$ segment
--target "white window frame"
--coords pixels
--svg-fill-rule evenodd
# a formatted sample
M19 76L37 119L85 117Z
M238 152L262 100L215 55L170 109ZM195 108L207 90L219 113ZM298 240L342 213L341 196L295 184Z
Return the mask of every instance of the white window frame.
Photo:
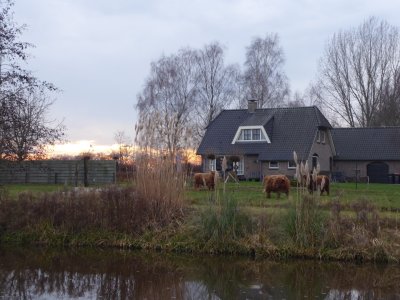
M237 175L244 175L244 159L245 158L241 157L238 163Z
M262 139L262 134L260 129L256 128L257 129L251 129L251 134L253 142L254 141L261 141ZM254 138L255 134L254 136L254 131L255 131L257 130L259 135L259 139L256 139Z
M209 172L210 171L216 171L216 159L207 159L209 160L208 165Z
M237 131L231 144L235 144L237 142L264 142L271 143L270 139L263 126L240 126ZM251 130L251 137L252 135L252 130L255 129L259 129L260 131L260 140L243 140L239 138L241 138L242 130L247 130L247 129ZM265 139L261 139L264 135Z
M324 130L318 130L317 135L317 143L321 143L325 144L326 138L325 140L325 135L326 135Z
M269 164L269 169L279 169L279 164L280 166L279 161L270 161ZM277 164L277 166L271 166L271 162L276 162Z
M288 169L296 169L296 165L294 161L288 161ZM290 163L293 162L294 166L290 166Z
M252 130L250 129L243 129L240 134L239 139L242 141L252 141ZM250 137L249 138L248 140L246 137ZM249 136L248 135L249 132Z
M320 134L320 142L324 144L325 144L325 131L322 131L321 129Z

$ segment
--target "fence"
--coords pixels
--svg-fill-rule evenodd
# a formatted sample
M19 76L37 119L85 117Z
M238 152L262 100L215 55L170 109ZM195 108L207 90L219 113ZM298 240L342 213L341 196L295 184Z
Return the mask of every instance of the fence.
M12 162L8 161L0 161L0 184L13 183L50 183L54 184L81 185L91 185L98 184L115 183L116 177L116 162L112 160L37 160L35 161Z

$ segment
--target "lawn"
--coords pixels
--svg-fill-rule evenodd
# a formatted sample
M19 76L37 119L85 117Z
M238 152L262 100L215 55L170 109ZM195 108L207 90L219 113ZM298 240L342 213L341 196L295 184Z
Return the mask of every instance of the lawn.
M336 200L345 205L349 205L354 202L360 200L367 200L374 204L380 211L395 211L400 210L400 185L390 184L383 184L349 183L333 183L330 187L330 196L324 195L319 198L322 205L329 204L332 200ZM290 201L295 200L297 196L297 188L292 186L288 200L284 193L278 200L276 194L272 193L271 198L267 200L266 194L262 192L262 182L241 182L239 183L227 183L225 187L226 194L237 198L241 204L245 206L272 207L284 207L288 205ZM190 204L203 205L210 201L214 201L216 197L220 197L223 193L223 184L220 184L218 188L219 193L211 192L204 190L196 191L193 187L188 188L186 198Z
M24 192L41 193L48 192L52 192L64 189L64 185L60 184L6 184L4 185L0 185L0 189L3 190L7 191L12 198L16 198L19 193Z
M396 184L385 184L347 183L333 183L330 187L330 196L323 195L319 198L322 205L327 204L333 200L338 200L343 204L350 204L358 200L364 199L369 201L375 205L380 211L395 211L400 210L400 185ZM280 208L288 206L289 202L296 199L297 191L297 187L292 187L290 193L288 200L284 193L278 200L276 194L272 193L271 198L267 199L262 187L262 182L251 182L244 181L237 183L228 182L225 187L226 193L229 197L236 197L241 205L248 207ZM30 192L34 193L49 192L65 189L65 185L43 184L10 184L1 186L1 188L6 189L13 198L20 192ZM217 201L217 197L222 197L223 193L223 184L219 184L218 189L218 193L202 190L197 191L191 186L187 188L186 194L186 198L189 204L194 205L203 205Z

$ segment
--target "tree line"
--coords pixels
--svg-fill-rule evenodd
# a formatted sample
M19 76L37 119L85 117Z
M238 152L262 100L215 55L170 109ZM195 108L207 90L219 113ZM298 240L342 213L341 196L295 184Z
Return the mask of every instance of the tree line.
M164 150L173 155L182 148L198 146L207 126L223 109L234 108L245 108L248 99L258 100L259 108L287 107L292 106L317 105L328 117L334 125L354 127L389 126L400 126L400 98L400 42L399 29L385 21L372 16L357 27L337 32L327 41L325 49L319 61L319 66L316 78L303 93L297 92L291 95L288 79L283 69L285 60L284 52L279 42L279 34L271 33L253 39L247 48L244 66L225 63L225 49L218 41L206 45L202 49L183 48L170 56L163 55L151 64L151 70L137 99L136 106L139 116L136 126L136 142L140 145Z
M275 107L287 105L289 90L288 80L283 70L284 56L277 34L269 34L262 38L255 38L247 49L243 72L238 65L225 63L225 49L220 43L216 42L206 45L201 49L184 48L169 56L163 56L151 64L150 74L146 80L143 89L137 96L137 107L139 114L139 118L136 128L136 141L141 145L163 149L172 154L184 147L198 145L208 125L223 109L244 107L249 99L257 99L260 107Z

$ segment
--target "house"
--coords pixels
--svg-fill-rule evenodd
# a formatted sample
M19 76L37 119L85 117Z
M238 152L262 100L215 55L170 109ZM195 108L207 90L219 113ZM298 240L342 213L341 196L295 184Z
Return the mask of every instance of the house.
M202 155L202 166L204 171L211 170L222 171L222 160L225 155L228 161L228 168L236 170L238 176L244 179L261 179L264 175L277 174L285 174L291 177L295 175L295 165L293 159L293 151L296 151L299 160L308 161L310 166L316 166L319 161L322 174L332 172L333 158L336 154L331 133L332 127L317 107L302 107L257 109L257 102L251 99L248 103L248 109L232 110L223 110L209 125L196 154Z
M202 158L202 167L204 171L213 170L221 171L223 156L228 160L228 169L234 169L240 179L261 179L264 175L283 174L293 177L296 171L292 151L296 151L299 160L308 162L309 166L314 167L319 163L322 174L328 174L351 180L363 178L372 182L393 182L400 183L400 127L366 128L333 128L318 108L314 106L309 107L272 108L257 109L257 101L249 100L247 109L231 110L223 110L208 126L197 152Z

